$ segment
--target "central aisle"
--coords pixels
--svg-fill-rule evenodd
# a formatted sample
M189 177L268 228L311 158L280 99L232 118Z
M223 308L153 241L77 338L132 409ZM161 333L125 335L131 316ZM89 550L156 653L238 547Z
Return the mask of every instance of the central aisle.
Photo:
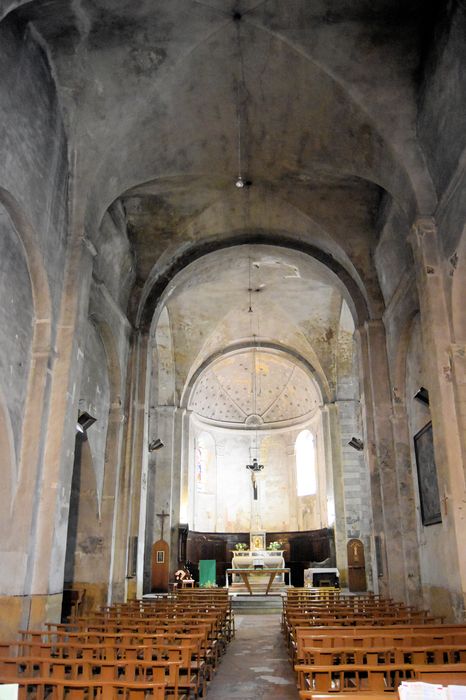
M296 687L295 679L287 653L280 627L281 614L248 615L235 615L236 633L234 640L230 643L217 672L207 691L207 700L279 700L297 700L299 696Z

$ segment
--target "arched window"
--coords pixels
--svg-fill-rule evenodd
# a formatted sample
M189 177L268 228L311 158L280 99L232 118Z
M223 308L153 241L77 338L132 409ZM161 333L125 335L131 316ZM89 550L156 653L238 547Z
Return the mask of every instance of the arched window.
M304 430L298 436L296 440L295 447L297 482L297 495L300 496L312 495L316 494L317 488L316 476L315 441L314 435L308 430Z

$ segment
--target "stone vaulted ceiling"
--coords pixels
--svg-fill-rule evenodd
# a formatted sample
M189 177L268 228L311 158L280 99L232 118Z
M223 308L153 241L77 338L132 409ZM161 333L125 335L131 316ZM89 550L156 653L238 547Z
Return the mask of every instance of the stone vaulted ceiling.
M117 255L112 235L124 237L131 261L126 279L129 317L133 325L147 330L165 300L172 338L165 355L173 353L175 376L167 385L182 397L205 363L235 344L268 343L296 354L314 369L325 394L332 396L337 383L341 306L348 306L357 324L382 315L384 308L374 261L379 232L392 206L406 232L416 212L431 213L436 199L417 138L417 114L424 56L435 25L436 2L416 0L49 0L0 0L0 15L20 26L29 27L43 48L57 92L67 138L75 205L72 226L94 242L98 257ZM252 263L255 328L247 312L248 273ZM104 224L105 212L118 209L124 233ZM236 244L270 244L245 253ZM239 173L248 186L234 187Z
M74 187L82 205L75 212L77 227L84 226L91 238L106 209L119 198L123 205L134 259L136 283L130 296L130 313L136 324L151 317L164 283L202 243L207 251L214 242L248 233L270 232L314 245L350 275L366 300L369 316L381 314L381 298L372 260L384 204L393 201L408 221L417 209L432 210L432 189L416 137L417 98L424 51L431 34L436 3L413 0L146 0L131 3L124 0L3 0L0 10L13 16L16 23L31 24L49 59L67 131ZM233 186L239 170L251 186L240 191Z
M283 353L267 355L267 370L263 382L271 382L261 400L256 412L266 422L302 416L314 408L305 396L290 390L290 404L285 407L278 399L294 375L292 385L301 386L306 395L311 389L310 373L314 373L323 393L331 393L337 384L338 358L343 336L351 339L354 327L345 299L347 293L334 274L310 257L282 248L258 245L244 245L209 254L189 266L178 275L168 288L165 300L168 316L178 396L183 396L196 382L195 397L191 399L194 410L206 417L221 419L220 410L225 418L233 422L244 422L254 411L248 403L251 395L251 348L260 346L258 352L266 352L266 348ZM277 399L281 418L268 401L272 395ZM232 351L227 362L218 364L218 358ZM208 399L207 387L217 397L216 401ZM342 325L342 309L348 319ZM164 315L161 322L166 328L167 322ZM283 381L277 377L283 371ZM306 363L306 371L299 364Z
M193 393L189 408L201 416L219 423L231 423L254 428L263 425L275 424L303 419L319 405L319 397L315 387L308 374L284 356L253 349L227 356L210 366L200 379Z

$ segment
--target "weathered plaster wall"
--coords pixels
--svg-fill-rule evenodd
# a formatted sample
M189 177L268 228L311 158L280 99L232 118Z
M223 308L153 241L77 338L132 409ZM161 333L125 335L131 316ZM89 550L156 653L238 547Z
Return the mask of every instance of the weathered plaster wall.
M444 576L449 567L448 548L447 543L448 533L446 523L424 526L422 525L417 477L416 459L414 449L414 437L431 419L429 408L413 398L419 387L423 386L429 389L429 379L426 359L423 349L423 345L419 316L413 321L408 349L406 367L406 387L409 433L410 437L412 469L416 499L417 524L422 591L426 606L435 614L451 615L451 603L448 582ZM437 469L437 474L440 496L442 496L442 490L441 473Z
M323 450L317 449L316 460L318 491L316 496L298 497L296 489L296 472L295 441L303 427L276 431L259 431L257 439L259 462L265 466L257 477L258 491L258 500L254 502L250 471L245 468L255 454L255 435L252 431L236 430L204 426L193 418L192 427L194 435L194 459L190 462L193 474L190 480L191 496L190 527L195 530L216 532L238 532L258 529L270 532L287 530L316 529L327 525L325 467L323 463ZM307 427L316 434L317 443L324 438L317 419ZM199 445L203 454L200 473L198 467Z

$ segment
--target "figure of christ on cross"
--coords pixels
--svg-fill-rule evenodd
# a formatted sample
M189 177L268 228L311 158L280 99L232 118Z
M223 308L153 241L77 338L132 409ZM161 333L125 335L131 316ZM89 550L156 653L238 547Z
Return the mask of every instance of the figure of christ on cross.
M258 501L258 497L257 480L256 476L264 467L264 465L258 463L257 458L253 458L252 463L245 466L251 471L251 477L253 489L253 499Z

